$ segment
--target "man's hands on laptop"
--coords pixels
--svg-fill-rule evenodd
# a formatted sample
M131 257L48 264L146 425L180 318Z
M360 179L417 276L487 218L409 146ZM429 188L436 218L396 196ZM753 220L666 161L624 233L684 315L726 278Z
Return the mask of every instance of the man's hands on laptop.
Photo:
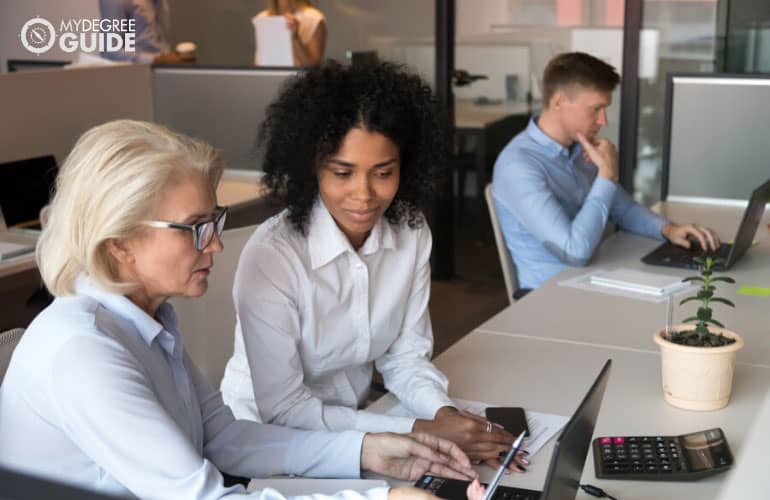
M509 450L516 437L504 430L500 425L489 422L487 419L463 410L459 410L453 407L445 406L438 410L433 420L417 419L412 430L429 433L456 443L466 453L474 463L484 462L495 470L500 467L499 455ZM528 463L522 451L511 464L509 470L516 472L524 472Z
M616 148L612 142L606 138L598 137L588 138L581 133L577 133L577 138L583 148L583 153L584 159L596 165L598 169L598 176L605 178L613 182L618 181L618 153Z
M693 224L683 224L667 223L661 230L662 235L671 242L679 246L690 249L695 241L704 251L709 250L716 251L720 245L720 241L718 236L715 231L709 228Z

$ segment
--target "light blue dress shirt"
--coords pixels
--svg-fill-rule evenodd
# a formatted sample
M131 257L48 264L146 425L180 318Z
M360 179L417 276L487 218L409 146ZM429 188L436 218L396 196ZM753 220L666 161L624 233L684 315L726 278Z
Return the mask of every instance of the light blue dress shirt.
M316 477L359 477L362 433L353 431L342 433L310 432L234 419L218 392L207 383L185 352L171 305L163 304L153 319L124 296L105 292L83 277L77 282L76 295L57 299L32 322L15 351L0 389L0 466L107 493L147 498L180 499L257 498L268 500L284 498L271 488L248 495L242 486L224 488L219 470L245 477L261 477L278 474L295 474ZM385 500L387 488L370 490L365 498ZM339 499L363 498L358 494L346 491L333 497Z
M492 193L502 232L515 264L520 288L536 288L568 266L583 266L587 264L600 242L608 220L633 233L662 240L661 229L668 221L638 203L614 182L597 176L597 167L583 158L581 145L577 142L570 148L566 148L544 133L538 126L535 115L526 128L506 145L495 163Z

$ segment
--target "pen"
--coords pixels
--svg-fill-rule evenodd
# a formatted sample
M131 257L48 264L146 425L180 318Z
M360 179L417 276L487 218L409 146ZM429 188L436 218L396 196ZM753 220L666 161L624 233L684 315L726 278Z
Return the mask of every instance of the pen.
M491 500L505 471L508 467L513 459L514 459L520 448L527 431L523 430L513 444L512 447L506 456L501 466L498 470L487 488L484 498L484 500Z

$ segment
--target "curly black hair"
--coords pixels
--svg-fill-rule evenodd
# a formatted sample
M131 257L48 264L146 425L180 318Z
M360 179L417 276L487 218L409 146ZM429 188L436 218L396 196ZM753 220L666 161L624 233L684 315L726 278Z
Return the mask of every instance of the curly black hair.
M291 224L304 235L313 205L318 195L317 170L329 157L337 152L345 136L352 128L360 127L368 131L381 133L398 147L400 158L400 184L393 201L385 212L386 220L395 225L406 221L410 228L420 227L424 220L421 208L433 197L446 164L449 141L448 123L428 85L418 76L393 63L383 62L375 64L344 66L334 60L293 77L283 87L279 96L268 108L258 136L258 146L264 153L263 166L266 184L271 194L287 205Z

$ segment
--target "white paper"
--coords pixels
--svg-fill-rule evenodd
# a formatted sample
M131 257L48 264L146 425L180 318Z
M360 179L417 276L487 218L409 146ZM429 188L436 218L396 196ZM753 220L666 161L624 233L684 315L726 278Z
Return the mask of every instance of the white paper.
M0 261L6 260L15 257L29 253L33 251L34 247L30 245L14 243L10 242L0 241Z
M277 477L279 478L252 479L247 488L248 492L269 488L275 489L285 497L316 494L331 495L344 490L351 490L362 494L369 489L389 486L387 482L383 480L361 479L329 479L299 478Z
M282 16L265 16L252 18L252 22L255 28L255 38L257 50L257 58L260 66L293 66L293 60L291 38L291 34L286 25L286 19Z
M625 287L614 287L592 283L592 277L603 276L610 272L603 269L597 269L588 273L576 276L560 282L557 285L581 289L589 291L658 303L666 300L669 295L676 296L698 288L688 282L681 282L681 285L671 286L659 294L655 293L651 293L640 288L631 286ZM680 278L670 277L672 281L676 280L680 280ZM642 273L654 275L654 273Z
M668 294L688 286L688 282L683 282L680 277L663 274L646 272L632 269L623 268L619 268L611 271L596 271L591 275L590 280L591 284L635 292L659 296Z
M570 417L552 414L540 413L525 409L525 414L530 432L529 436L525 438L523 448L529 452L530 456L534 456L568 421ZM453 398L453 401L458 408L480 416L484 416L486 408L490 406L495 406L482 402ZM395 406L386 412L386 415L394 416L415 417L400 403Z

